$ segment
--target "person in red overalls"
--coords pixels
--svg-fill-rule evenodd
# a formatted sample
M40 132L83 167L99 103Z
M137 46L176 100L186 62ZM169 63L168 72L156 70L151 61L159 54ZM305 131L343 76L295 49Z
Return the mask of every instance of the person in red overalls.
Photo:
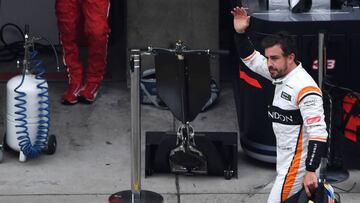
M110 4L110 0L56 0L55 6L58 23L58 27L60 35L60 40L63 50L63 60L64 64L67 68L69 83L66 91L62 97L62 104L75 104L79 101L86 103L91 103L95 100L101 82L105 73L107 50L107 45L109 29L108 22L108 16ZM83 43L84 41L88 47L88 54L86 74L83 74L83 67L80 58L79 45Z

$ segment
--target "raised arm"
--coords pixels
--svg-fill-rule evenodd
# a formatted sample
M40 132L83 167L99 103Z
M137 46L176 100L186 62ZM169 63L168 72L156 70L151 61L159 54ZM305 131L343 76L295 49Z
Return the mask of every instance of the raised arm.
M235 39L236 46L240 57L246 66L253 71L270 80L271 78L267 65L266 58L254 49L253 45L249 38L246 34L246 30L250 24L250 16L248 16L246 10L243 8L235 7L231 12L234 18L233 20L234 28L236 32Z

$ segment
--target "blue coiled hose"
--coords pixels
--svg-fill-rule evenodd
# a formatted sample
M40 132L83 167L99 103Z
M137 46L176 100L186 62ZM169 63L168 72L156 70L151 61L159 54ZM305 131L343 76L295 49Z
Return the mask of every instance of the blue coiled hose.
M46 147L48 140L48 135L50 124L50 105L48 93L48 87L46 87L46 81L43 77L45 70L41 65L43 61L35 59L37 52L33 51L31 55L30 63L31 71L36 73L35 79L41 82L36 87L42 91L37 95L41 98L39 102L39 118L37 134L36 139L33 146L29 136L28 129L27 125L28 123L26 119L27 117L26 112L27 110L25 106L27 102L25 101L26 93L18 90L23 84L25 77L25 72L23 73L21 83L15 88L15 92L19 95L14 98L19 102L14 106L19 109L14 113L20 116L14 120L21 122L21 124L15 126L23 129L16 132L18 136L19 146L24 155L30 158L38 157L42 152L42 150Z

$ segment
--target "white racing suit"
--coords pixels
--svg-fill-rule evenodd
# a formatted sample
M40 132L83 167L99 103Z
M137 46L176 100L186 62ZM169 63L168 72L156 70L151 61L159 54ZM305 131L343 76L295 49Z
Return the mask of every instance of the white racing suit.
M268 70L267 59L258 52L253 50L252 54L245 57L240 55L245 65L253 71L272 81L276 86L272 106L269 106L268 116L272 122L272 126L276 137L277 153L277 163L276 167L277 175L267 203L278 203L283 202L302 189L302 181L306 170L311 171L315 171L319 166L321 158L326 149L327 134L323 108L322 93L312 78L300 64L293 70L283 78L274 80L272 79ZM249 48L247 53L251 53Z

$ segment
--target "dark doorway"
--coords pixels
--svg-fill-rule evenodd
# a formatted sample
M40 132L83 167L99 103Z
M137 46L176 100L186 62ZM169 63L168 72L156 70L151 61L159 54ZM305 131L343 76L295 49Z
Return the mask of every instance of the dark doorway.
M238 65L236 54L236 48L234 43L234 39L233 18L230 12L234 7L241 5L241 0L219 0L219 37L220 49L229 50L230 54L226 56L222 56L220 59L220 80L224 82L232 82L234 78L238 76Z
M109 24L111 31L109 37L108 60L108 64L107 69L106 78L117 81L122 81L126 80L126 65L127 59L126 61L127 43L126 45L127 39L127 32L126 25L127 9L126 1L111 0L111 6L109 16Z

